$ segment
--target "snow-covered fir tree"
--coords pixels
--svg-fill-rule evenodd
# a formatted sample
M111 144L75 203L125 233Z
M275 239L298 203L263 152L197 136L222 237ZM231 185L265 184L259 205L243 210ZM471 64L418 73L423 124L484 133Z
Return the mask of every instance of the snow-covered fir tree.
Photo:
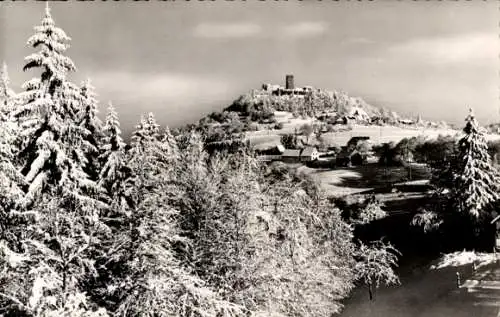
M182 229L185 230L194 238L199 234L201 209L210 209L217 203L209 193L213 188L214 184L210 182L207 165L208 154L204 150L204 144L201 135L192 130L180 138L179 146L181 151L181 162L179 168L178 179L177 183L181 189L182 195L177 206L181 209Z
M31 184L27 197L32 200L47 186L54 185L70 196L79 197L83 192L76 194L77 190L86 191L92 188L96 189L93 182L88 181L88 176L82 169L86 161L82 148L86 148L89 144L83 138L90 132L78 124L78 115L81 110L77 102L78 90L72 83L66 80L67 73L75 70L74 64L68 57L63 55L68 46L66 43L69 39L61 28L56 27L47 6L41 26L35 27L36 33L28 40L28 44L36 48L40 48L40 52L31 55L26 58L27 63L24 69L41 69L41 77L35 77L24 84L26 91L20 94L23 103L16 112L17 116L24 131L25 145L19 154L23 164L23 173Z
M10 79L9 77L6 63L4 62L0 71L0 106L1 110L0 110L3 115L6 115L12 111L14 106L14 98L15 94L13 90L11 89L10 84Z
M148 116L141 116L141 119L134 132L131 139L133 147L144 147L145 143L149 145L150 142L155 142L159 141L160 135L160 127L157 123L153 113L148 113Z
M171 130L167 127L166 127L163 134L161 139L163 150L165 151L165 155L169 158L170 161L174 163L178 163L180 159L179 147L176 138L172 135Z
M0 158L1 170L0 172L2 180L0 186L4 186L9 183L6 179L15 180L18 184L22 183L21 174L16 170L15 157L17 151L16 134L19 132L15 121L12 117L12 111L14 110L15 102L15 93L10 87L10 82L7 70L7 66L4 62L2 68L0 71ZM1 197L5 197L4 194L8 194L9 190L5 192L2 190ZM13 193L19 194L18 189L12 189ZM6 203L2 203L2 207L6 207Z
M69 38L64 31L56 26L47 5L41 25L35 28L35 34L29 38L28 45L40 51L26 57L25 70L41 70L41 75L30 80L24 84L25 91L20 94L20 105L14 114L21 126L23 140L18 157L22 166L21 172L29 185L20 206L23 213L31 213L35 215L34 219L25 225L22 237L22 261L15 267L10 267L9 273L16 277L2 284L0 292L8 295L12 314L21 312L33 316L104 316L106 312L93 310L96 306L89 302L81 285L95 274L92 255L99 244L100 232L104 229L99 219L99 210L104 206L93 197L100 190L84 171L85 156L82 150L85 146L84 136L88 133L79 124L78 88L67 80L67 74L76 69L73 63L64 53L68 46Z
M452 194L456 208L461 212L466 213L477 218L483 215L487 217L492 203L498 201L499 195L500 178L497 170L492 166L489 154L484 132L478 123L471 108L469 115L466 117L466 124L463 130L464 136L459 140L458 145L459 154L456 161L455 172Z
M18 232L22 229L18 222L23 221L24 215L19 214L17 210L17 205L24 193L22 189L25 186L24 177L18 170L18 166L15 162L16 148L16 143L17 125L11 119L9 114L0 114L0 243L5 243L5 246L13 249L19 251L20 247L19 245L20 241Z
M99 167L98 159L99 153L100 143L103 137L102 124L101 120L97 117L98 109L98 102L96 98L95 89L92 85L89 78L81 84L80 93L81 125L87 133L84 137L87 142L88 147L85 151L86 153L87 163L84 170L90 175L93 180L97 179Z
M177 224L177 212L169 202L169 188L163 174L165 167L161 149L159 129L153 114L142 117L133 134L132 144L128 154L131 170L131 174L126 182L128 198L131 202L127 207L131 210L125 214L126 221L122 222L123 227L114 238L113 254L108 262L116 268L112 277L108 278L109 282L105 295L116 301L117 313L121 316L136 316L140 315L155 316L243 316L240 307L222 300L185 266L176 258L174 245L184 243Z
M110 195L116 194L120 187L121 182L123 181L125 177L124 173L125 161L125 144L121 136L121 132L118 114L117 113L114 107L110 102L108 106L105 123L103 129L103 137L100 157L99 157L102 167L99 177L99 184L107 190Z
M136 176L141 178L146 177L143 173L149 173L148 178L155 177L161 177L162 172L164 172L166 167L160 163L163 161L159 159L165 154L162 151L160 137L160 127L155 118L154 113L148 113L147 116L142 115L140 121L132 135L131 140L131 147L129 151L129 163L131 167L135 172Z
M192 170L193 171L201 172L206 166L206 162L208 158L208 155L204 149L204 143L203 136L194 130L192 130L181 138L180 146L182 150L181 155L182 162L183 166L182 165L183 170L188 171ZM201 174L200 177L204 177Z

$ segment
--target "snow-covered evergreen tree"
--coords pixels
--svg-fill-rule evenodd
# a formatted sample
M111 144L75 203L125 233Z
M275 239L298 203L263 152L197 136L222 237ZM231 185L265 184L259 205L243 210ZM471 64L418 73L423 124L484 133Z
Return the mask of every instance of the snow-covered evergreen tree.
M81 125L86 133L85 137L87 148L85 151L86 157L88 162L85 167L85 171L90 175L92 179L96 180L100 169L98 162L100 143L103 137L102 124L101 120L97 117L98 109L98 102L96 98L95 89L92 85L89 79L87 79L82 84L80 88L80 103L81 103L80 107Z
M214 188L214 184L210 182L207 165L208 154L204 150L204 144L201 135L192 130L192 131L181 136L179 144L181 151L181 162L178 169L178 178L177 183L181 190L182 196L178 202L178 206L181 212L182 225L182 229L189 233L191 237L195 238L199 232L200 224L200 214L202 214L202 209L209 209L216 206L216 202L210 193Z
M196 171L196 173L201 173L200 177L203 177L203 171L206 167L208 155L204 148L204 141L202 135L193 130L190 131L190 132L182 136L180 144L180 148L182 149L181 155L182 167L183 171L187 172L190 171Z
M75 70L73 62L63 54L68 46L66 43L69 39L61 28L56 27L47 7L41 26L35 27L36 33L28 40L28 44L36 48L40 48L40 52L31 55L26 58L27 63L24 69L40 68L42 72L40 78L34 78L25 84L26 91L20 94L23 102L16 114L23 130L24 146L19 154L23 164L23 173L31 184L27 197L31 200L47 186L54 185L60 188L69 195L79 197L82 193L76 193L75 189L88 189L95 187L81 167L87 163L83 149L87 146L84 137L90 132L78 125L78 115L80 111L78 100L78 88L66 79L67 73Z
M137 177L143 179L148 173L147 178L159 178L166 168L165 163L161 158L165 155L162 150L161 142L160 127L155 118L153 113L148 113L147 116L142 115L140 121L132 135L131 140L131 147L129 151L129 164Z
M157 124L153 113L148 113L148 116L141 116L140 122L136 126L136 128L132 135L131 142L132 140L132 147L143 147L143 148L151 142L155 142L159 141L160 135L160 129L159 124Z
M126 176L124 175L125 159L125 144L121 136L121 130L118 115L113 105L109 103L107 114L103 130L103 134L104 134L102 142L100 160L102 167L99 177L99 184L106 189L111 196L119 191L121 184Z
M131 210L124 215L127 219L122 224L122 228L114 238L114 245L109 260L114 275L108 279L109 283L103 295L116 300L117 312L120 316L136 316L140 315L153 316L242 316L241 308L221 299L200 279L191 273L188 268L176 257L175 245L186 243L181 236L177 222L177 212L170 204L170 188L163 174L166 168L160 140L159 127L151 113L146 117L142 117L133 134L132 145L128 155L131 171L130 177L126 180L127 194L131 203L126 206Z
M475 217L488 216L489 207L499 199L500 178L497 170L492 166L483 129L479 125L471 109L469 114L466 119L466 125L463 130L464 135L458 142L459 153L456 161L455 172L454 186L452 194L456 208L461 212L469 214Z
M0 106L1 110L0 111L3 115L7 115L9 113L13 110L13 104L14 100L13 99L15 95L14 91L10 87L10 81L9 77L6 63L4 62L0 71Z
M172 134L169 128L167 127L166 127L163 134L162 139L162 146L166 156L168 157L170 161L174 163L178 163L180 159L180 156L179 147L176 139Z
M23 140L18 157L22 166L21 172L29 185L20 206L23 213L31 213L36 216L24 226L21 241L24 261L15 267L10 266L9 271L15 278L2 284L0 292L10 297L10 306L34 316L52 316L56 315L93 316L95 306L87 301L82 284L94 275L93 258L94 250L99 244L99 237L104 228L99 219L99 212L103 205L93 197L100 190L84 171L85 158L84 151L86 130L79 125L78 115L80 111L78 99L79 89L66 79L68 73L75 70L74 64L64 53L68 46L69 38L62 29L56 27L47 5L41 25L35 28L35 34L29 38L28 45L40 50L26 58L25 70L39 69L42 76L33 78L24 84L25 91L19 95L19 109L14 113L21 126ZM101 310L97 315L102 316Z
M17 205L22 198L24 193L21 189L25 186L24 177L19 171L15 159L16 151L17 125L11 119L9 113L2 113L0 116L0 243L5 242L7 247L13 248L18 251L20 242L18 232L23 229L19 226L19 222L24 220L24 215L20 214L17 209Z

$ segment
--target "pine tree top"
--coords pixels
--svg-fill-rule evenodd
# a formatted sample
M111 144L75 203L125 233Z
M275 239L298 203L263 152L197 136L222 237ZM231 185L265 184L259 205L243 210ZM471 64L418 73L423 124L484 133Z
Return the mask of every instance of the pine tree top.
M112 103L109 101L108 105L106 118L105 123L103 130L105 137L104 143L109 143L111 151L123 150L125 148L125 144L121 136L121 132L119 119L118 114L115 109Z
M132 143L135 145L143 144L149 142L155 141L159 141L160 133L160 128L155 119L154 114L150 112L146 115L148 116L142 115L139 124L137 125L132 137Z
M466 124L463 130L465 134L474 134L474 133L483 135L484 133L483 129L480 126L475 116L474 112L472 108L469 108L469 113L465 120Z
M7 65L4 61L2 64L2 67L0 73L0 89L3 88L4 85L7 86L10 84L9 76L8 75Z
M122 133L119 129L120 125L118 115L114 106L110 101L107 108L107 113L105 123L105 130L115 130L117 127L119 132L118 134Z
M8 73L7 64L3 61L2 66L2 67L0 71L0 98L9 98L13 95L13 91L9 88L10 83L10 79Z
M40 25L34 28L35 34L28 39L27 44L35 48L40 48L39 52L30 55L25 58L26 64L24 70L41 67L43 71L41 78L43 82L48 83L49 90L52 94L55 87L64 81L68 72L76 71L76 68L71 59L62 54L69 48L68 42L71 40L62 29L56 26L49 9L48 5L45 10L45 14Z
M97 115L98 111L98 101L96 98L95 88L92 85L90 79L87 79L81 83L79 94L80 92L81 104L80 106L83 114L82 120L84 125L87 129L93 133L100 134L102 123Z

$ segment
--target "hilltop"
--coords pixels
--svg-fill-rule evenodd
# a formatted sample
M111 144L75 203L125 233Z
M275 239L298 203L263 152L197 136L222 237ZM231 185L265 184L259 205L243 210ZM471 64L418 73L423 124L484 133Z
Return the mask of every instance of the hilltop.
M360 97L353 97L342 91L331 91L309 86L295 87L292 75L287 75L285 86L270 84L263 84L261 89L254 89L236 99L229 107L225 108L223 112L235 112L243 116L248 116L259 123L272 123L273 116L271 112L278 111L291 113L296 117L306 117L323 119L329 123L343 123L347 120L358 123L372 123L397 124L402 122L409 123L419 121L400 117L398 113L385 108L374 106L368 103Z
M302 134L305 127L309 130L309 134L322 135L325 140L329 139L331 143L341 144L355 134L369 135L378 142L398 141L402 138L419 134L429 134L433 136L439 134L453 134L457 132L444 122L437 123L422 120L420 116L413 118L405 117L389 109L370 104L360 97L353 97L342 91L331 91L310 86L295 87L293 75L286 75L285 86L264 83L260 89L253 89L237 98L227 107L220 112L214 112L198 121L194 126L206 134L208 143L222 142L231 139L236 135L243 136L255 146L262 148L275 145L283 134ZM314 137L307 141L314 141Z

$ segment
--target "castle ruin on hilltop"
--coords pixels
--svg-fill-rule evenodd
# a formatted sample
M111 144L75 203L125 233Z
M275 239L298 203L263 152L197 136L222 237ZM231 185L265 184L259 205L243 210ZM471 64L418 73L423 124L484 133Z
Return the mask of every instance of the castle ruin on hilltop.
M285 77L285 87L278 84L272 84L266 83L262 85L262 89L259 93L259 95L263 95L286 96L292 96L300 98L304 98L308 93L312 93L315 89L311 86L305 86L300 88L295 86L294 77L292 74L287 74ZM333 96L333 92L326 92L330 95ZM316 89L319 93L322 89Z

